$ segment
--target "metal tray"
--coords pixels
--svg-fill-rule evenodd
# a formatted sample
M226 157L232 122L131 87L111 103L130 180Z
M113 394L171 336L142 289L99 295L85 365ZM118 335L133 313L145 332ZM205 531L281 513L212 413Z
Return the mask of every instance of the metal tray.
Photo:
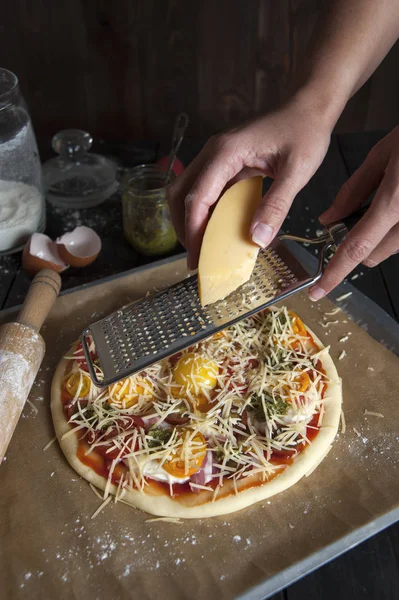
M399 507L363 527L358 528L350 534L343 537L334 543L319 550L311 556L270 578L263 583L236 597L243 600L261 600L269 597L369 538L399 520ZM387 313L374 302L348 282L343 282L327 296L336 304L360 327L366 331L373 338L399 357L399 324ZM313 272L317 269L318 261L310 252L295 242L288 243L292 252L308 272ZM177 256L160 261L89 284L84 287L90 287L128 275L129 273L147 269L155 264L159 265L171 263L185 257L185 253ZM337 298L350 293L351 295L342 301L337 302ZM68 294L81 288L74 288L63 293Z
M27 418L21 420L10 448L10 460L4 465L11 470L2 472L3 500L14 499L14 514L19 514L19 520L7 520L5 507L0 524L4 526L4 564L0 569L0 578L9 573L12 554L20 556L17 568L27 570L40 554L35 545L41 532L32 521L27 522L22 536L26 510L22 499L31 495L35 502L47 506L46 523L41 523L40 527L47 526L49 543L56 539L63 522L73 524L77 509L80 515L88 515L99 502L91 492L85 493L87 482L79 482L61 456L55 445L43 455L42 449L53 434L47 405L41 408L35 424ZM399 508L379 509L379 505L385 507L388 503L380 505L374 496L375 519L371 521L366 517L357 523L353 520L350 527L342 526L343 535L335 535L332 544L311 539L303 560L293 560L288 567L269 571L273 575L266 577L265 567L260 573L258 565L250 564L249 554L242 557L248 561L246 572L242 581L232 583L230 587L223 581L211 577L213 565L208 562L206 584L208 591L212 589L221 598L241 598L247 600L260 600L273 594L385 528L397 520L399 516ZM399 356L399 325L373 302L349 284L345 282L329 296L334 302L338 296L351 292L350 297L338 303L344 311L376 340ZM138 282L140 278L146 279L146 285L151 285L153 273L164 266L172 265L185 255L179 255L64 292L61 297L57 319L70 308L70 314L79 310L78 302L87 303L86 296L92 298L90 306L96 305L93 300L101 293L108 293L107 306L110 305L110 290L121 290L125 281ZM209 533L215 534L212 543L217 553L215 564L223 552L227 558L236 556L238 547L232 539L234 532L244 536L247 525L253 524L255 515L273 515L273 511L260 507L260 511L255 507L249 508L247 513L237 513L226 519L230 528L223 527L222 519L211 520L202 525L191 522L186 526L174 526L198 531L198 545L192 547L193 552L199 550L200 534L207 539ZM51 376L55 365L70 341L76 338L86 324L85 320L91 316L87 310L84 319L74 321L71 329L59 336L49 333L52 320L50 315L48 328L43 333L51 343L45 365L41 376L36 394L48 394ZM115 511L105 512L95 522L96 528L107 528L128 522L132 528L143 527L146 516L120 506L120 521L115 519ZM296 490L295 486L286 492L285 499L295 503L303 498L305 492L315 486L328 484L328 472L334 473L336 463L326 461L326 467L317 471L311 478ZM56 464L59 484L67 491L72 476L74 483L61 507L57 507L48 487L50 472L54 470ZM300 261L311 270L317 262L306 250L294 244L292 250ZM167 523L157 525L157 533L167 539L180 535L182 531ZM96 592L96 597L106 597L107 592L112 595L114 580L109 572L107 581L102 579L102 596ZM87 587L91 580L96 581L96 574L95 569L80 573L80 584ZM53 569L49 574L53 579L63 573L62 566L57 562L46 567ZM167 579L162 581L166 587L163 596L172 599L177 588L167 588ZM199 563L193 562L188 565L194 578L199 576ZM317 522L308 520L304 526L311 532L317 529ZM37 583L41 590L51 589L43 576ZM10 317L18 309L14 308L1 313L0 320ZM34 479L29 479L30 469L24 470L33 461L35 465L31 470L36 474ZM13 588L13 598L26 597L23 592ZM26 457L26 439L30 439L30 453ZM320 504L314 510L314 516L320 519ZM111 309L117 308L118 296L116 292ZM154 579L162 574L154 571L148 576ZM228 538L230 547L224 545L228 528L230 532ZM177 268L169 270L174 277L178 277ZM65 529L64 543L71 532ZM135 292L136 296L142 292L139 284ZM40 470L36 471L36 461L40 459ZM86 528L90 527L90 515L86 520ZM257 584L250 573L257 573ZM60 594L67 594L67 588L60 589ZM352 509L356 508L357 499L353 499ZM396 505L394 501L389 501L389 508ZM337 522L345 523L339 514ZM72 565L75 558L68 555ZM260 536L261 532L256 532L253 537ZM30 503L29 510L35 514ZM27 527L31 523L32 532ZM198 593L192 590L191 596ZM126 510L134 512L126 514ZM80 559L76 552L76 560ZM258 551L254 544L253 550ZM92 293L85 294L85 290ZM302 533L298 531L299 538ZM92 578L86 576L92 574Z

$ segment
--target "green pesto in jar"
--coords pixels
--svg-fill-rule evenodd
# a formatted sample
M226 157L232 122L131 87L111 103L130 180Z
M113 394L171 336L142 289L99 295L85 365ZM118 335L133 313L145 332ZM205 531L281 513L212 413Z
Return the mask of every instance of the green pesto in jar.
M166 195L166 187L164 177L164 172L158 165L141 165L131 170L124 179L122 200L123 208L123 226L126 239L136 250L145 255L159 255L169 253L177 245L177 237L170 216ZM170 179L174 179L174 173Z

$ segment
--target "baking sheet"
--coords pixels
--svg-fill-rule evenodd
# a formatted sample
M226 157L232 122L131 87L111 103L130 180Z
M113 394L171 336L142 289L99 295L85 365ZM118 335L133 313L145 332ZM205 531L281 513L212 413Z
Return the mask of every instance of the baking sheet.
M152 289L175 282L185 275L185 260L165 262L59 297L43 332L47 346L47 354L30 399L37 412L27 404L0 471L0 569L1 593L6 598L174 598L263 598L394 520L398 505L398 426L397 395L399 388L399 359L360 329L343 313L326 318L339 323L325 327L324 315L333 305L327 299L315 306L310 304L305 293L284 302L297 311L330 349L344 383L344 403L347 431L338 438L327 458L312 475L284 493L233 515L179 524L160 522L148 523L149 515L122 504L110 504L92 521L91 516L101 503L85 481L70 469L56 443L43 452L43 448L54 435L49 408L49 394L52 374L56 365L69 345L89 323ZM384 414L385 418L363 415L366 409ZM344 348L347 354L341 361L336 360Z

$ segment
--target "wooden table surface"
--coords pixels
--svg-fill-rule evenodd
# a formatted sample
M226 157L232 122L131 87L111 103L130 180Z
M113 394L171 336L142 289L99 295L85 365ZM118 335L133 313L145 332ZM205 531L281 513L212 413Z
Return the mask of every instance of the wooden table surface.
M399 598L398 556L399 552L399 524L397 523L275 595L272 600L330 600L342 599L393 600ZM47 234L54 238L78 225L92 226L100 234L104 248L96 262L82 270L71 269L63 274L63 289L71 288L145 264L152 260L136 253L124 239L122 234L120 198L118 194L101 206L83 210L64 210L47 207ZM382 132L333 136L329 151L322 165L312 180L298 196L284 224L285 231L301 235L314 236L320 227L316 217L331 204L340 187L351 173L360 165L373 145L383 136ZM399 313L399 254L372 270L360 265L349 277L351 283L374 301L397 320ZM22 303L30 281L21 268L21 254L0 257L0 310ZM157 144L145 143L140 144L104 143L96 143L94 150L118 159L121 175L125 169L134 165L153 161L168 151ZM186 140L179 154L184 163L188 164L203 145L200 141ZM46 158L47 143L41 151L42 158ZM176 249L176 253L183 251L181 247Z

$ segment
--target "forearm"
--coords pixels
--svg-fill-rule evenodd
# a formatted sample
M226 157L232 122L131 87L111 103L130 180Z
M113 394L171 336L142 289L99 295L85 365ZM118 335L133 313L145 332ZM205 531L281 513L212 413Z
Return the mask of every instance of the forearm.
M309 50L294 78L294 96L304 98L305 103L310 103L312 108L324 113L333 127L350 97L365 83L386 55L399 36L399 0L336 0L329 3L328 9L323 11L310 44Z

